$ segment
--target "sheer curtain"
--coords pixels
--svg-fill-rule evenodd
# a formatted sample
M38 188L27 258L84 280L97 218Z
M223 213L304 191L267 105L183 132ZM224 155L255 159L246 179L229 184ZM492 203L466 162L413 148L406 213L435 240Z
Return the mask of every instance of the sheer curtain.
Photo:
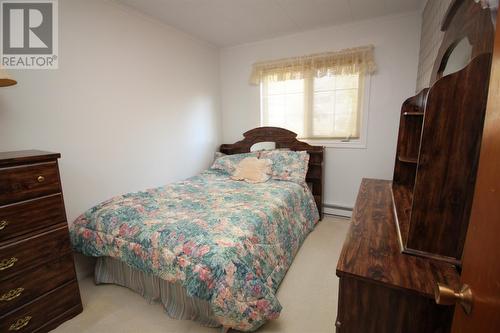
M262 125L284 127L297 133L300 139L334 139L359 138L360 134L361 108L363 101L365 77L376 70L372 45L353 49L264 62L254 64L250 81L261 86L261 119Z

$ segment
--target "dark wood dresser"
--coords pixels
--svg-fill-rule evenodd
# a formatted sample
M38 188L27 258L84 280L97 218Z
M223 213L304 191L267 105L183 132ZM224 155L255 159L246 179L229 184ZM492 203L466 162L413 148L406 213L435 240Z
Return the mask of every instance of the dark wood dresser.
M47 332L81 312L82 307L68 231L62 190L57 160L61 154L39 151L0 152L0 332Z
M473 301L472 292L469 286L460 282L463 249L467 233L475 184L489 85L495 23L490 9L474 1L453 0L440 29L445 32L432 73L433 81L429 88L406 100L402 107L393 181L363 179L353 214L352 223L337 266L337 274L340 278L339 305L336 324L338 332L389 333L446 333L450 331L455 304L460 304L466 314L471 314ZM448 66L448 60L453 59L459 41L466 41L470 47L468 54L460 54L466 61L460 70Z
M356 204L353 212L352 223L342 250L337 269L337 274L340 279L338 308L336 325L338 333L426 333L449 332L454 307L437 305L434 300L434 289L437 282L445 284L455 289L459 287L459 276L454 266L448 263L431 260L427 258L409 255L402 252L396 224L394 216L390 181L369 179L364 179L361 185Z

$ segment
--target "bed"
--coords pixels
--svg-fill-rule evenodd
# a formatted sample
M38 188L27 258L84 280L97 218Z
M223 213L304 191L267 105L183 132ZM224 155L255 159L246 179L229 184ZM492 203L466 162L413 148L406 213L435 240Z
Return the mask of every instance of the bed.
M254 331L266 322L279 316L281 309L276 292L302 243L321 217L323 166L323 147L312 146L297 140L295 133L279 128L263 127L246 132L242 141L228 145L222 145L220 151L228 155L248 153L253 145L260 142L273 142L276 148L308 152L306 182L286 181L273 179L256 184L232 180L226 171L209 169L189 179L153 189L117 196L92 208L78 218L69 229L74 250L98 258L95 269L95 283L112 283L127 287L139 293L152 302L161 302L172 318L194 320L205 326L220 327L226 332L229 328L244 331Z

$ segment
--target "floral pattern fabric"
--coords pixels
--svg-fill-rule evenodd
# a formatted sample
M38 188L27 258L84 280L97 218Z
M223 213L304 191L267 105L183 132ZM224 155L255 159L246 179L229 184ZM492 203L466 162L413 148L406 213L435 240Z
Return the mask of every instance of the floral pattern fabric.
M305 151L269 150L271 151L264 151L260 152L259 158L264 159L270 159L272 162L272 178L280 180L286 180L299 183L305 181L306 175L308 170L309 154Z
M253 184L231 180L226 173L216 170L207 170L199 175L183 181L157 188L115 197L92 208L77 219L69 229L74 249L88 256L108 256L123 261L133 268L152 274L173 283L180 283L186 288L188 295L208 301L217 319L223 325L244 331L254 331L268 320L277 318L282 308L276 297L276 291L300 246L320 218L311 193L303 184L286 181L270 180L265 183Z

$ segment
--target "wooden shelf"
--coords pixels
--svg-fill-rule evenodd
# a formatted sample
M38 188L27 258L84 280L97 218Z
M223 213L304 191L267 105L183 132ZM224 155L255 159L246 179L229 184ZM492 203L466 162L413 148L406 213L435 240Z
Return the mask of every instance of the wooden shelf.
M424 112L404 112L403 115L406 116L423 116L424 114Z
M395 206L403 253L459 266L469 221L470 208L474 193L474 183L477 167L488 87L487 77L490 72L491 55L486 52L472 59L463 69L433 83L432 87L406 100L403 104L401 112L395 169L393 178L395 185L404 186L409 189L394 187L393 191ZM412 191L413 201L406 193ZM448 135L435 135L436 131ZM453 198L453 203L449 203L447 198ZM421 167L424 161L430 162ZM452 167L454 172L447 172ZM465 146L469 149L460 149Z
M398 156L398 159L400 162L413 164L417 164L418 160L419 159L411 157L403 156Z

